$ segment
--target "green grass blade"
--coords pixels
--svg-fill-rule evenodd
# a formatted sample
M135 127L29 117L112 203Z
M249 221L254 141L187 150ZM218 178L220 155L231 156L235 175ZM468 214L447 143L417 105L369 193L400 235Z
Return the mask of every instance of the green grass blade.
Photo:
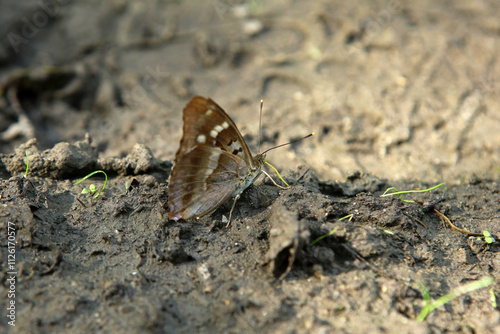
M29 160L27 151L25 151L26 159L26 169L24 177L26 178L28 174L29 166Z
M453 299L463 294L484 288L494 283L495 281L494 277L487 277L482 279L465 285L457 288L453 290L449 293L432 302L429 303L423 307L420 313L417 318L417 321L422 322L426 317L430 313L437 308L444 305Z
M417 193L428 192L436 189L444 185L446 183L442 183L428 189L416 190L399 191L394 187L388 188L381 196L381 197L385 197L394 195L398 195L401 200L402 201L406 203L412 203L415 201L409 200L404 200L401 195L403 194L412 193ZM395 191L391 193L387 193L392 190L394 190Z

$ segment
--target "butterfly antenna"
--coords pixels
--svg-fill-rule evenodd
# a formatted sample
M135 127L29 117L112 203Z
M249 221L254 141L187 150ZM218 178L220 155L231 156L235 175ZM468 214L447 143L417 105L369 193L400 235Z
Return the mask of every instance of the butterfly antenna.
M258 152L260 152L261 144L262 126L262 122L263 104L263 99L261 99L260 105L260 109L259 126L259 133L258 148Z
M262 155L268 152L277 148L292 144L305 139L311 137L315 135L315 133L313 132L308 135L298 139L290 141L290 142L278 145L270 148L261 153Z

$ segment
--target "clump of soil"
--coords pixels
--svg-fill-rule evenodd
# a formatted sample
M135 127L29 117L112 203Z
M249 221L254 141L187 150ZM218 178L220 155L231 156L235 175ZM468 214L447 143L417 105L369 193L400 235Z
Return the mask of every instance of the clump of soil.
M110 160L98 159L88 138L83 142L58 144L51 150L40 151L33 140L19 147L14 154L1 156L4 177L0 180L2 240L6 240L8 223L16 227L17 303L16 331L31 332L54 330L119 331L187 332L192 331L224 332L239 331L313 331L336 328L348 331L391 330L399 323L402 332L437 331L493 331L497 324L488 289L460 296L431 314L425 324L414 321L424 305L421 285L425 285L434 299L457 287L479 278L499 275L498 243L488 244L472 236L478 243L444 225L434 210L439 211L467 230L499 232L497 216L500 188L497 182L477 179L465 186L455 186L413 196L417 202L407 204L396 197L379 197L388 187L396 185L399 190L430 186L401 181L397 184L355 171L343 182L319 181L307 166L284 176L293 186L288 190L279 190L266 181L248 189L237 203L233 220L227 229L223 221L232 203L225 204L210 216L199 220L175 222L168 220L167 189L168 164L155 159L146 147L138 146L129 156ZM80 193L81 187L71 184L90 167L104 169L111 177L107 187L98 199ZM27 151L31 166L27 177L20 176L25 167L22 158ZM2 249L3 259L7 256L4 242ZM338 220L351 214L350 220ZM9 326L4 318L1 326Z

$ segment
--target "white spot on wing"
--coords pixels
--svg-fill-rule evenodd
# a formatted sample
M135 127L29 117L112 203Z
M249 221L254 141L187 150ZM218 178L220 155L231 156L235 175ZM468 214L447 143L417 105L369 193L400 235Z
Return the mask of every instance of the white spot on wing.
M221 153L220 154L220 149L216 150L213 150L210 154L208 160L207 168L210 170L210 173L218 167L219 160ZM207 176L209 175L206 171Z
M224 130L224 128L220 125L216 125L214 129L218 132L220 133L220 132Z
M230 126L229 125L228 123L224 121L222 124L222 126L225 130L226 129Z
M210 136L214 138L216 138L218 134L219 133L215 130L213 130L210 132Z
M201 144L205 144L206 142L206 136L204 135L200 135L202 134L198 135L197 140L197 142Z
M212 114L212 110L210 109L208 109L205 114L206 116L210 116Z

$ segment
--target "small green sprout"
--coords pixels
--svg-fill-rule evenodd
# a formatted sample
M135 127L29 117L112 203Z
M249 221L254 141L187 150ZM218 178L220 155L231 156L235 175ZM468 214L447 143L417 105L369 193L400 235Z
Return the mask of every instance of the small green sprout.
M422 290L422 284L420 286L424 300L426 305L422 309L420 313L417 317L417 321L421 322L425 319L427 315L437 308L444 305L453 299L463 294L470 292L492 285L495 281L494 277L487 277L480 280L464 285L453 290L449 293L445 295L434 301L430 302L429 294L426 288Z
M386 229L380 228L378 228L379 230L391 235L394 235L394 232L391 231Z
M129 190L129 188L131 184L127 182L125 182L125 190L123 195L124 195L128 194Z
M401 194L412 193L419 193L431 191L440 187L446 183L442 183L428 189L418 190L399 191L394 187L388 188L381 196L381 197L385 197L394 195L398 195L400 198L404 203L412 203L415 201L411 200L404 200L401 195ZM388 192L392 190L396 191L395 192L389 193Z
M422 294L423 299L425 303L425 304L429 304L431 300L430 295L430 293L426 285L422 282L419 283L419 288Z
M26 168L24 176L26 179L28 174L29 168L29 160L27 151L25 151L26 161Z
M327 237L332 235L337 231L339 227L337 225L333 230L326 234L319 237L315 240L309 244L309 247L313 246L321 240Z
M349 219L347 220L351 221L354 215L355 214L350 214L348 215L343 217L337 220L341 221L345 219Z
M92 195L96 192L96 188L94 184L90 184L89 188L84 188L81 193L84 194L91 193Z
M495 242L495 240L488 231L485 230L484 232L483 230L484 240L487 244L491 244L491 243Z
M339 227L338 226L333 229L333 230L326 234L319 237L315 240L309 244L309 248L310 247L317 243L321 240L327 237L332 235L337 231ZM352 220L353 216L353 214L349 214L351 215L348 215L337 220L339 220L340 221L348 218L350 222Z
M104 186L100 189L102 190L97 191L95 186L96 185L92 184L89 186L89 189L85 188L82 191L83 194L89 193L93 195L95 194L94 198L97 198L101 193L103 191L107 184L107 175L104 171L100 170L91 173L86 176L80 180L74 183L74 185L76 185L97 173L103 173L105 177Z

